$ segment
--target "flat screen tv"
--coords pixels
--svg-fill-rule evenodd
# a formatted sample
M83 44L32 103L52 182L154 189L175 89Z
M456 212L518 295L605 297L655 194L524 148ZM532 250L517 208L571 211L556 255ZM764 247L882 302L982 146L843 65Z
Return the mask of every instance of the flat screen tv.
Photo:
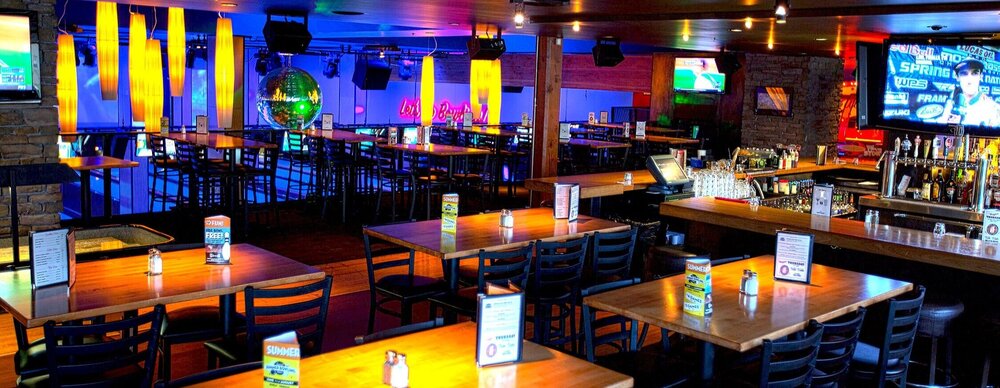
M867 88L868 97L873 100L877 97L881 103L879 116L875 124L883 127L935 132L950 132L953 125L962 124L967 133L986 136L1000 136L1000 64L1000 41L968 40L922 40L890 39L884 46L884 88ZM871 92L881 92L883 96L874 96Z
M702 57L695 58L676 58L674 70L674 90L681 92L710 93L725 93L726 75L719 70L716 58Z
M40 88L39 55L38 44L31 41L31 34L36 17L34 12L0 10L0 42L0 103L20 103L40 102L41 95Z

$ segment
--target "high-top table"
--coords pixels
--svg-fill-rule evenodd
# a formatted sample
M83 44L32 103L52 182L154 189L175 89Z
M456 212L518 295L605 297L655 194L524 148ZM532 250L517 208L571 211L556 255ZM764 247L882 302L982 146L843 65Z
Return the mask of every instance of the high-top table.
M476 136L490 137L494 138L492 150L494 157L492 176L497 177L501 177L502 165L502 153L509 139L517 137L520 133L515 130L504 129L496 126L488 126L479 125L468 127L460 126L456 127L440 126L434 126L433 129L468 134ZM490 186L490 194L495 198L499 190L499 183L494 179Z
M329 130L313 129L311 130L292 130L290 132L316 138L320 138L336 142L343 142L347 144L355 144L368 142L375 143L388 141L386 139L364 134L358 134L353 132L342 130Z
M111 169L133 168L139 165L138 162L103 156L90 156L82 157L60 158L60 162L79 172L81 181L81 217L84 224L89 224L92 216L91 201L92 197L91 188L91 171L99 169L103 170L103 174L104 178L103 183L104 195L103 199L104 217L109 218L113 215L112 206L112 182Z
M765 339L775 340L806 328L810 319L823 322L856 310L902 294L912 289L913 285L906 282L821 265L813 264L811 284L777 281L773 277L773 256L767 255L721 265L711 268L713 313L710 317L699 317L683 312L685 275L681 274L587 297L583 300L587 305L683 334L701 341L701 377L706 380L712 378L713 344L744 353L755 348ZM759 295L753 298L741 297L739 287L744 268L759 273Z
M523 342L522 361L512 364L478 368L475 361L476 343L476 324L471 321L457 324L351 347L302 359L300 363L300 385L304 387L340 387L381 386L385 350L392 349L405 354L409 372L409 382L411 387L542 386L632 387L634 383L632 378L555 350L527 341ZM260 385L263 380L263 370L259 369L206 382L195 387L239 387Z

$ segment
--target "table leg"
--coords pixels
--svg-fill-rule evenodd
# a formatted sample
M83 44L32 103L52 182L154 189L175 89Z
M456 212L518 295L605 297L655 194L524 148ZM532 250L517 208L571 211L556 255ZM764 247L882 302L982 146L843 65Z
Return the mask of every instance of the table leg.
M26 327L20 322L15 318L13 320L13 326L17 345L19 350L24 350L28 349L30 343L27 336Z
M91 181L90 183L91 174L89 170L80 170L81 192L81 217L84 224L89 224L91 219Z
M713 378L714 350L714 345L705 341L699 341L698 350L698 358L700 378L703 381L709 381Z
M111 169L103 169L104 181L103 179L104 198L103 196L104 213L104 217L109 220L113 215L113 211L112 207L113 203L112 198L112 180Z
M594 217L601 217L601 197L597 196L591 198L590 211L590 215Z
M447 267L448 283L449 289L453 292L457 291L458 286L459 268L459 259L444 259Z
M223 333L225 338L230 338L235 334L233 331L233 321L236 314L236 295L234 294L219 295L219 305L223 328Z

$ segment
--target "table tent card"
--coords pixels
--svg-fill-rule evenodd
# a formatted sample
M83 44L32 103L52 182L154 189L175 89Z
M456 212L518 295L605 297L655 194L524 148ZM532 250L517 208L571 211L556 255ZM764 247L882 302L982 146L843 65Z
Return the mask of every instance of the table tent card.
M398 128L396 127L389 127L387 133L388 141L389 145L394 145L398 143L399 136L398 133Z
M821 216L830 217L832 214L832 202L834 187L831 185L826 185L816 184L813 188L811 214Z
M571 137L571 127L570 123L559 123L559 141L568 141Z
M525 294L515 287L507 288L487 283L486 294L478 294L476 356L476 362L479 367L493 365L511 363L520 361L522 356L525 306Z
M607 124L608 122L609 115L608 111L602 111L601 110L599 118L600 117L599 122L602 124Z
M321 125L321 129L325 130L329 130L333 129L334 119L334 115L331 113L323 113L322 116Z
M696 316L707 316L713 313L712 298L711 262L707 259L692 259L685 262L685 289L683 305L683 312Z
M775 280L781 280L805 283L810 283L813 251L813 242L814 236L809 234L785 231L778 231L776 239L777 240L774 258L774 276Z
M162 116L160 122L161 127L160 130L160 134L165 136L169 133L170 127L170 121L169 117L165 116Z
M473 123L473 114L470 112L466 112L463 116L463 127L472 127Z
M646 135L646 122L644 121L638 121L636 122L635 133L635 137L638 139L645 139Z
M595 124L596 122L596 117L595 112L589 112L588 115L588 124Z
M579 184L565 184L555 183L554 193L555 197L554 202L554 219L566 219L570 221L576 221L579 211L579 192L580 188Z
M231 225L230 218L226 216L220 215L205 218L205 234L206 264L230 264L231 256L230 250L231 246Z
M56 285L63 285L72 286L75 281L75 234L68 229L64 228L45 231L37 231L29 233L29 248L31 283L33 289Z
M268 388L291 388L300 386L300 362L301 354L296 332L291 331L264 339L263 346L263 387Z
M196 118L196 134L208 134L208 117L204 115L197 115Z
M1000 209L989 209L984 211L983 217L982 240L985 243L990 243L995 244L1000 243Z
M530 124L528 113L522 113L521 118L521 126L526 127L528 127Z
M449 193L442 196L442 211L441 226L442 232L446 232L454 234L457 230L457 221L459 209L459 195L456 193Z

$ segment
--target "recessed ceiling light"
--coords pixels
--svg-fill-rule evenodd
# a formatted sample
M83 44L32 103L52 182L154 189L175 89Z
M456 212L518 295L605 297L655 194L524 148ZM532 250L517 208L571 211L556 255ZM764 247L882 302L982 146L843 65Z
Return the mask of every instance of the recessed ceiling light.
M734 28L729 30L732 32L734 32L738 33L743 31L743 30L738 28Z
M223 2L218 4L221 5L219 6L230 8L236 7L239 4L232 2Z
M825 41L828 39L826 38L817 38L814 40L819 41Z
M357 16L365 14L362 12L352 11L338 10L336 11L332 11L333 15L334 14L345 16Z

